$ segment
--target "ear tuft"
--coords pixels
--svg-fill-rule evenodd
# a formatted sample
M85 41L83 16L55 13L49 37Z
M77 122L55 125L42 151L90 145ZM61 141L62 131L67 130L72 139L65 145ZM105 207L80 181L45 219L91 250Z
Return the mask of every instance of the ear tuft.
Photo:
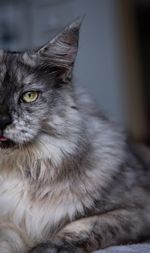
M67 73L71 72L71 70L75 60L78 48L79 34L82 19L78 18L64 29L61 33L56 36L49 42L38 50L36 53L37 54L50 65L52 64L54 66L67 70Z

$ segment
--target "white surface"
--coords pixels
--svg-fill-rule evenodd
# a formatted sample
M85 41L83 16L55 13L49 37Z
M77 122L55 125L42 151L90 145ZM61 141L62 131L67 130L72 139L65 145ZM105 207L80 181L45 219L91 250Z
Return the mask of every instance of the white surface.
M137 244L133 245L121 246L110 247L103 250L96 251L93 253L150 253L150 244L144 243L142 244Z

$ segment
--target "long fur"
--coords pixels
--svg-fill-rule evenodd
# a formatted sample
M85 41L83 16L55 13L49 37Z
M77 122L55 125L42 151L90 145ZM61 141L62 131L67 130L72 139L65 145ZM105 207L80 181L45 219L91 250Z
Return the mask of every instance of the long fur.
M123 131L101 114L87 95L75 89L72 84L72 70L78 46L79 22L75 22L47 44L40 48L31 52L18 53L1 52L0 57L1 64L0 89L0 105L1 111L9 112L13 118L12 123L3 130L3 135L12 141L6 145L0 144L0 253L52 253L65 252L79 253L88 252L111 245L134 242L150 236L150 206L149 199L150 189L148 164L139 156L139 152L130 145ZM39 97L37 101L30 104L22 102L21 97L25 91L39 90Z

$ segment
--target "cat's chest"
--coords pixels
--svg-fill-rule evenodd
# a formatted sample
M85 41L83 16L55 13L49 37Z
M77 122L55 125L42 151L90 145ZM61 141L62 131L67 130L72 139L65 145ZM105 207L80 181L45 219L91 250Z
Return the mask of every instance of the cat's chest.
M42 200L40 201L33 199L33 202L29 196L30 192L30 188L25 182L13 177L0 176L0 219L8 220L16 226L21 228L28 236L34 240L38 240L44 237L49 236L50 231L52 232L53 228L56 232L58 224L61 225L66 217L72 219L74 216L78 208L81 208L80 204L66 188L62 193L61 187L56 189L48 187L41 191Z
M13 175L8 176L3 173L4 174L0 175L0 216L7 215L11 216L12 217L14 213L15 213L17 209L24 209L25 204L26 200L26 188L24 183L19 181L20 180L16 178L15 179Z

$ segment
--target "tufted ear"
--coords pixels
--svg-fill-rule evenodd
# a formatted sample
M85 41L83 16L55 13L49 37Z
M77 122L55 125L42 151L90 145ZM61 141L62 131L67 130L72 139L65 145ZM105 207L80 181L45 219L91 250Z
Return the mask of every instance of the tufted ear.
M64 71L62 75L66 75L66 76L70 74L75 60L78 48L79 33L81 21L81 19L77 20L66 27L63 32L62 32L55 37L45 45L40 48L36 51L36 53L43 61L47 65L55 67Z

